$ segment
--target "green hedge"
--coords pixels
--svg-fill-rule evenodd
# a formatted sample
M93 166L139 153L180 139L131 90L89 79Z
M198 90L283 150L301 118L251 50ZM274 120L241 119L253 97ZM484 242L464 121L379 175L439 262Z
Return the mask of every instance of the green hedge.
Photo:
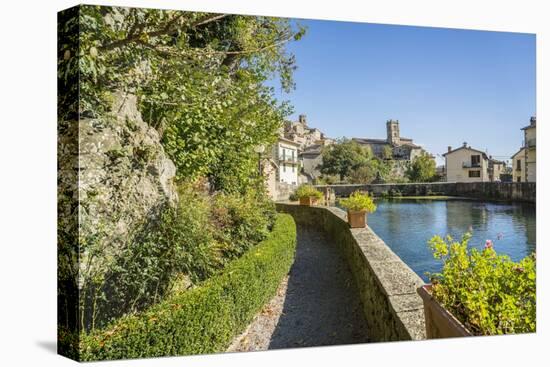
M269 237L238 259L229 264L222 273L209 279L194 289L174 296L141 313L123 317L105 329L82 335L80 342L80 359L84 361L153 357L223 352L235 336L242 332L265 303L273 297L282 278L287 274L294 259L296 243L296 226L291 216L287 214L278 214L273 230Z

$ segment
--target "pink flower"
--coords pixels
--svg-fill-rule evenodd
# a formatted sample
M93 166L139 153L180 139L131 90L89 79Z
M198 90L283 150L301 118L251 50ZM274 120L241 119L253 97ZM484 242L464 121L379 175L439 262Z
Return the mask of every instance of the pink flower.
M492 249L493 248L493 244L492 240L488 240L490 239L486 240L485 245L485 249L490 249L490 248Z

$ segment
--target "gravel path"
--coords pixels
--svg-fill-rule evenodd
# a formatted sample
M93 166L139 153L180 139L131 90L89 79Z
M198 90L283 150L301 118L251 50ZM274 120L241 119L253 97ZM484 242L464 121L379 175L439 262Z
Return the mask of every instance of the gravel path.
M346 263L337 250L321 233L298 227L298 242L296 258L289 274L281 283L274 298L266 305L249 326L246 331L234 340L228 351L254 351L285 348L362 343L368 342L366 326L357 292Z

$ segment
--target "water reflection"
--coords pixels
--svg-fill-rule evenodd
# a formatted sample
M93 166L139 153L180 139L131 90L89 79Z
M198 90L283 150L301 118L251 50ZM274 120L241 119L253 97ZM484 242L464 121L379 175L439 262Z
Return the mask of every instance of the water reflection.
M440 264L433 258L426 242L435 234L443 236L449 234L458 239L467 231L471 230L473 235L469 246L482 249L487 239L493 240L495 249L498 253L506 254L516 261L534 252L536 247L536 229L535 206L531 204L516 203L507 204L460 200L445 200L439 201L417 200L398 200L392 201L382 200L377 202L378 207L377 211L368 217L368 222L371 227L392 249L399 256L419 275L427 281L426 272L440 272Z

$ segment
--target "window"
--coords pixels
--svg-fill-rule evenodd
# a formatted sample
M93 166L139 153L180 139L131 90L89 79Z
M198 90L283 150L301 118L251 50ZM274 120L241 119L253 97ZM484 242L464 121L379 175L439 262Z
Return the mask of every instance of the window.
M479 167L480 165L480 155L472 155L471 158L471 163L472 167Z
M517 182L521 182L521 178L519 175L517 178Z
M295 167L296 166L292 165L292 170L293 174L295 171Z
M283 163L282 165L283 169L283 172L286 172L286 164Z
M480 176L481 171L477 170L475 171L469 171L469 177L472 178L479 178Z
M519 170L517 171L521 170L521 160L519 159L517 159L516 164L516 170Z

